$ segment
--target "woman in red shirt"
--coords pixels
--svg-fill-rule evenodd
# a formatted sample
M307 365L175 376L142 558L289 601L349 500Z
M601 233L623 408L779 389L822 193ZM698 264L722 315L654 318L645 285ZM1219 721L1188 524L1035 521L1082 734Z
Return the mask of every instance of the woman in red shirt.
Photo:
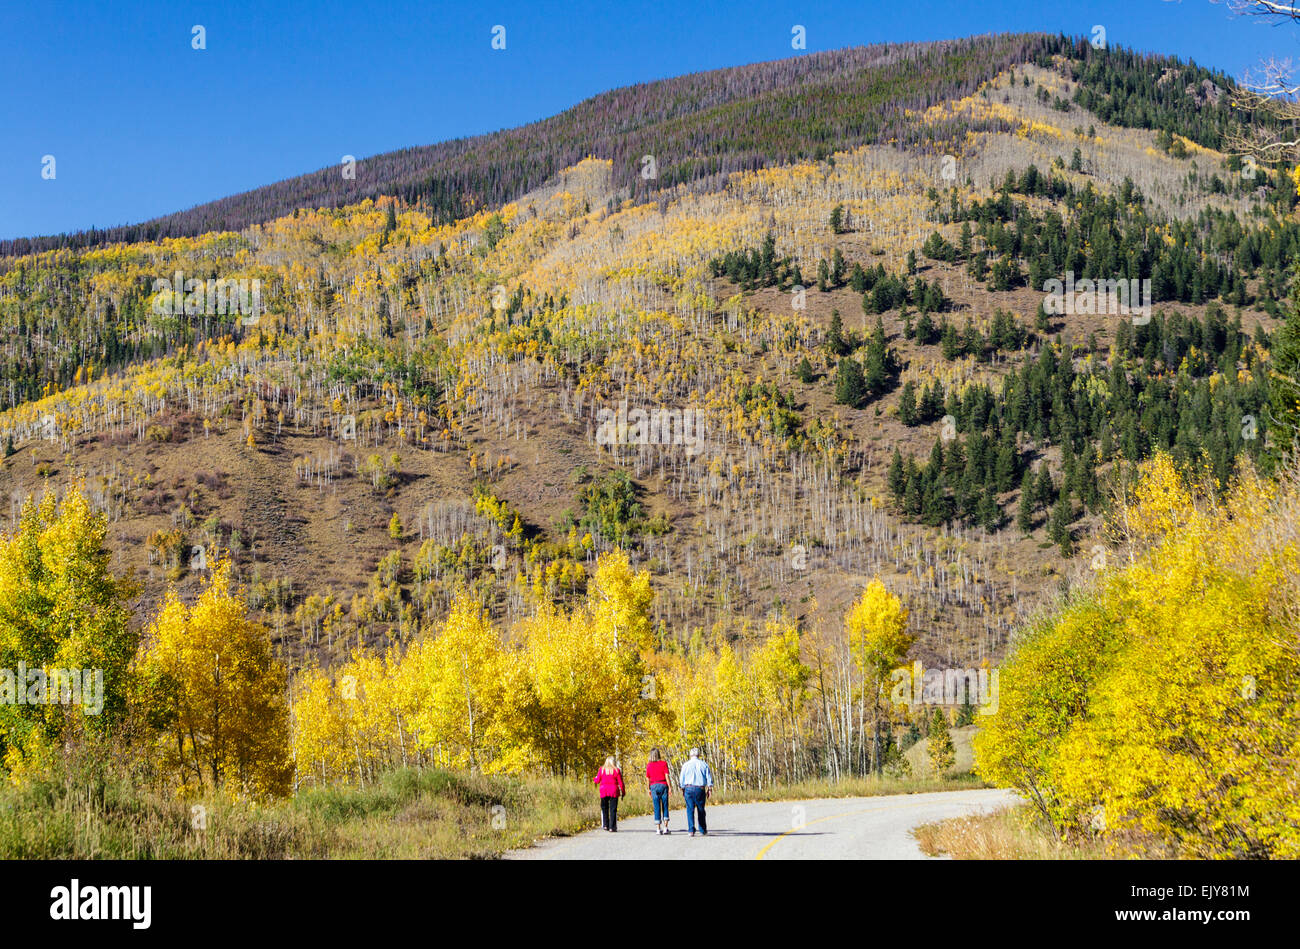
M668 763L662 759L658 748L653 748L645 770L649 792L653 803L654 817L657 827L657 832L661 835L669 834L668 828L670 787Z
M620 771L615 764L614 758L610 755L599 770L593 782L598 786L600 795L603 830L617 832L617 813L618 801L625 793L625 789Z

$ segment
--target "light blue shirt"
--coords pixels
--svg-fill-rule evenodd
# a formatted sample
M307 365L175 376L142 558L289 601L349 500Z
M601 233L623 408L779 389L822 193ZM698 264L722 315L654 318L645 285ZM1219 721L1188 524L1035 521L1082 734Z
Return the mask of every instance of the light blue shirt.
M684 764L680 773L679 784L683 788L693 786L712 787L713 783L711 772L707 763L698 758L689 758Z

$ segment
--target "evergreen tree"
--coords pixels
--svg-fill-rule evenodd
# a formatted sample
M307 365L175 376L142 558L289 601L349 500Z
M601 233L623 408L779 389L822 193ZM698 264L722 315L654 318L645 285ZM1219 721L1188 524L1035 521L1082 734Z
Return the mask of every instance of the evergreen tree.
M942 388L941 383L936 381L932 386L928 384L923 391L918 410L918 420L920 424L932 422L940 418L944 411ZM956 417L956 413L951 413Z
M903 508L905 514L915 517L922 513L921 478L913 472L907 479L904 495Z
M888 484L892 495L901 505L906 489L906 475L903 461L900 450L895 447L888 472Z
M922 496L922 509L921 516L923 523L932 527L936 527L946 524L952 519L954 512L953 500L944 487L940 477L928 482Z
M917 405L915 395L915 383L909 379L903 386L899 402L899 419L909 427L917 425Z
M935 708L931 718L928 743L928 748L930 763L935 776L944 776L955 764L955 751L944 712L939 708Z
M1063 484L1049 517L1048 526L1049 536L1051 540L1059 545L1062 556L1069 557L1073 555L1073 541L1071 527L1074 517L1073 507L1067 485Z
M1056 495L1056 490L1050 473L1045 463L1039 468L1034 495L1035 508L1046 508L1054 502Z
M826 351L831 355L837 357L846 355L851 348L843 333L842 320L838 309L833 309L830 326L825 339Z
M1018 470L1018 456L1016 451L1015 436L1009 427L1004 430L1004 435L1000 441L996 457L994 473L996 489L1000 492L1008 491L1013 488Z
M864 383L869 394L873 396L882 394L889 386L898 369L897 361L892 351L888 347L882 320L878 317L877 322L867 346L864 370Z
M976 512L976 520L986 531L993 532L999 529L1002 519L1002 510L996 499L992 485L986 484L979 500Z
M835 402L856 408L860 406L866 401L867 389L861 365L854 359L850 357L843 357L838 364L835 391Z
M850 277L850 285L854 292L861 294L865 293L868 288L867 283L867 278L865 272L859 263L854 263Z
M984 348L984 341L982 336L976 328L972 319L968 316L960 338L960 351L964 355L982 356Z
M941 351L944 358L950 361L954 360L963 354L963 347L957 330L944 319L941 330Z
M928 311L922 311L918 319L916 326L915 336L918 343L925 345L933 344L938 338L938 331Z
M1017 520L1017 526L1023 535L1028 535L1033 531L1034 496L1035 490L1033 472L1026 471L1021 483Z
M1300 266L1293 270L1295 284L1285 322L1274 332L1270 354L1272 363L1269 383L1270 399L1266 415L1268 446L1265 468L1273 469L1289 454L1300 434Z

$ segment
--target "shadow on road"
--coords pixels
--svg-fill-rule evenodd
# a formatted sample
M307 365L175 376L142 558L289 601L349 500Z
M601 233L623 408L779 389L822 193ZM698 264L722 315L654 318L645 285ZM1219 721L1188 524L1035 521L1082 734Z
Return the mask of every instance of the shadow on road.
M747 831L725 830L715 830L699 836L716 837L760 837L773 838L785 835L804 837L811 836L823 836L829 832L819 831ZM683 830L674 830L670 836L690 837L689 831ZM652 831L632 831L632 833L652 833Z

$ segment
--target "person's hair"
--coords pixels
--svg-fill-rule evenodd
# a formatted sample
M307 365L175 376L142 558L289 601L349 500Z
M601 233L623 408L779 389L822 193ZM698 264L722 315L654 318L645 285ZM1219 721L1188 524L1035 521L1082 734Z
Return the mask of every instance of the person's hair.
M649 761L658 761L662 760L660 753L660 749L656 747L651 749Z
M615 760L613 756L608 756L605 761L603 769L601 769L608 773L616 770Z
M700 749L697 747L695 748L691 748L689 752L689 757L699 757L700 753Z

